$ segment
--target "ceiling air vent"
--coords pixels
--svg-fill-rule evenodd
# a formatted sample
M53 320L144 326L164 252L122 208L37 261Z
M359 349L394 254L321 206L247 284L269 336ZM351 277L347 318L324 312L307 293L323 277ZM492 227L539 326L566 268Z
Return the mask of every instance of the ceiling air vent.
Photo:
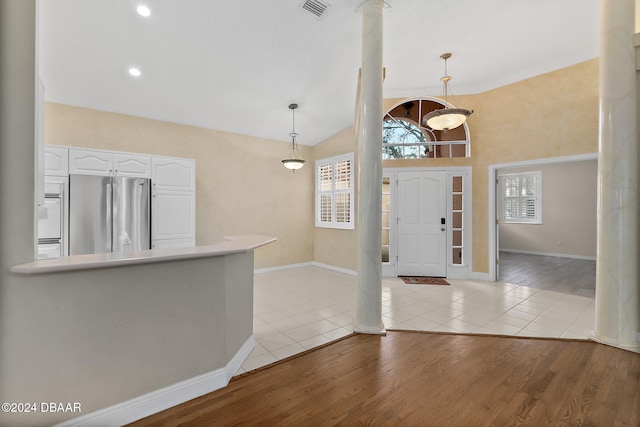
M301 7L305 10L309 12L319 19L323 19L327 13L327 9L331 6L327 3L319 0L306 0L302 3Z

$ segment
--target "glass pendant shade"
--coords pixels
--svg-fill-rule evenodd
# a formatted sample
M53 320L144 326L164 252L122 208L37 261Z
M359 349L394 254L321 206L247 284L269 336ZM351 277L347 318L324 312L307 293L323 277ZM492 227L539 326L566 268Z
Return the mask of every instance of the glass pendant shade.
M305 160L301 156L298 151L297 146L295 139L296 139L296 133L291 133L292 139L290 147L289 152L286 159L282 160L283 165L288 169L293 170L298 170L304 166Z
M286 168L292 170L296 170L301 169L304 165L305 161L301 159L284 159L286 160L282 160L282 162Z
M294 171L300 169L304 166L305 161L299 153L296 141L297 134L295 131L295 110L299 106L296 104L290 104L288 109L291 109L293 118L293 124L292 131L290 134L291 138L291 142L288 154L286 158L282 160L283 165L288 169Z
M443 109L435 110L425 115L423 121L426 125L436 130L448 130L453 129L463 124L468 116L473 113L470 110L454 108L445 108Z

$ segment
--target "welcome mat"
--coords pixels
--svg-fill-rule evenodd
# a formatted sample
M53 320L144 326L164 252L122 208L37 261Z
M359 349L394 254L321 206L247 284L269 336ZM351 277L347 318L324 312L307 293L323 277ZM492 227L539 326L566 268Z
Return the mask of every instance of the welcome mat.
M399 276L406 284L413 284L436 285L450 285L445 279L441 278L434 277L414 276Z

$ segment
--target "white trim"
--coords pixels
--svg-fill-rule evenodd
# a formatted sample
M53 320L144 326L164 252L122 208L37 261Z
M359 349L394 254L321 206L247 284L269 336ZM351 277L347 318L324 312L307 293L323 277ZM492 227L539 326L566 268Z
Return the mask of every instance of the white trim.
M548 256L566 258L574 259L591 260L596 260L596 256L586 256L569 254L557 253L550 253L546 252L532 251L513 249L507 249L501 248L500 250L501 252L516 253L526 254L533 255Z
M492 281L488 273L480 272L472 272L471 275L470 279L472 280L487 281Z
M447 227L447 278L468 279L474 274L471 270L471 262L473 258L473 168L469 166L452 166L448 167L424 167L390 168L383 168L383 176L387 176L396 181L396 186L392 186L391 197L391 207L390 214L392 218L397 218L397 172L447 171L447 193L451 194L452 190L450 177L457 175L464 175L463 188L463 232L464 252L462 265L452 264L451 246L452 232L451 227ZM397 242L391 244L390 257L390 262L382 264L383 277L388 278L398 277L397 272ZM390 228L390 242L394 242L397 237L397 222L392 220ZM447 196L447 223L452 225L452 213L451 198Z
M353 152L316 160L314 172L315 178L314 195L315 227L322 228L345 229L351 230L355 229L355 217L354 219L356 194L355 185L355 177L356 169L354 152ZM338 194L347 194L349 197L349 222L337 222L336 197ZM336 179L337 175L336 168L336 164L345 162L349 162L349 189L340 189L336 188ZM331 165L331 190L320 191L320 175L318 172L320 166ZM320 199L322 195L331 195L331 221L325 222L321 221L321 206Z
M254 270L254 274L259 274L272 272L293 269L304 267L313 266L346 274L354 276L357 276L357 271L356 271L314 261L309 262L301 263L279 266L263 268Z
M314 266L330 270L357 277L357 271L352 270L339 267L326 264L313 261L315 262L310 263Z
M502 208L499 213L501 221L506 224L542 224L542 196L543 192L542 185L542 171L530 171L528 172L523 172L511 173L499 175L498 179L501 184L500 192L501 192L500 196L502 200ZM529 196L523 197L521 193L516 196L509 196L509 198L516 198L519 203L523 199L534 199L535 218L531 219L520 217L506 219L507 201L505 178L519 178L520 183L523 177L533 176L535 180L535 193L533 197ZM520 204L518 209L520 209Z
M313 265L313 262L308 262L292 264L277 266L254 269L254 274L259 274L272 272L292 269L304 267Z
M446 279L469 279L470 277L469 268L468 264L461 264L463 265L455 264L447 264L447 272Z
M551 158L547 158L499 164L492 164L488 166L488 216L488 255L488 281L497 281L496 268L496 252L498 248L498 244L496 241L496 221L497 217L496 206L496 184L498 177L497 173L499 169L531 166L589 160L598 160L598 153L589 153Z
M151 415L211 392L225 387L249 355L255 346L255 338L252 334L225 367L197 376L126 401L100 410L56 424L54 427L87 426L106 425L124 425Z

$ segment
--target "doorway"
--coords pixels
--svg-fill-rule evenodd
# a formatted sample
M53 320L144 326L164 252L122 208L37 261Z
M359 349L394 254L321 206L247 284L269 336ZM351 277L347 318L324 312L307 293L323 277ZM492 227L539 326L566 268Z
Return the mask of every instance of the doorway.
M595 288L595 264L597 216L597 154L571 156L490 166L489 181L490 198L489 205L490 244L489 251L490 279L584 296L585 275L591 275L591 293ZM540 220L532 222L507 220L505 196L504 178L527 174L539 171L542 179L540 194ZM537 207L527 205L526 214L532 213ZM563 265L557 268L550 268L554 265Z
M446 199L447 189L447 171L399 171L397 175L398 190L397 203L398 256L397 271L397 276L424 276L447 277L447 207Z

